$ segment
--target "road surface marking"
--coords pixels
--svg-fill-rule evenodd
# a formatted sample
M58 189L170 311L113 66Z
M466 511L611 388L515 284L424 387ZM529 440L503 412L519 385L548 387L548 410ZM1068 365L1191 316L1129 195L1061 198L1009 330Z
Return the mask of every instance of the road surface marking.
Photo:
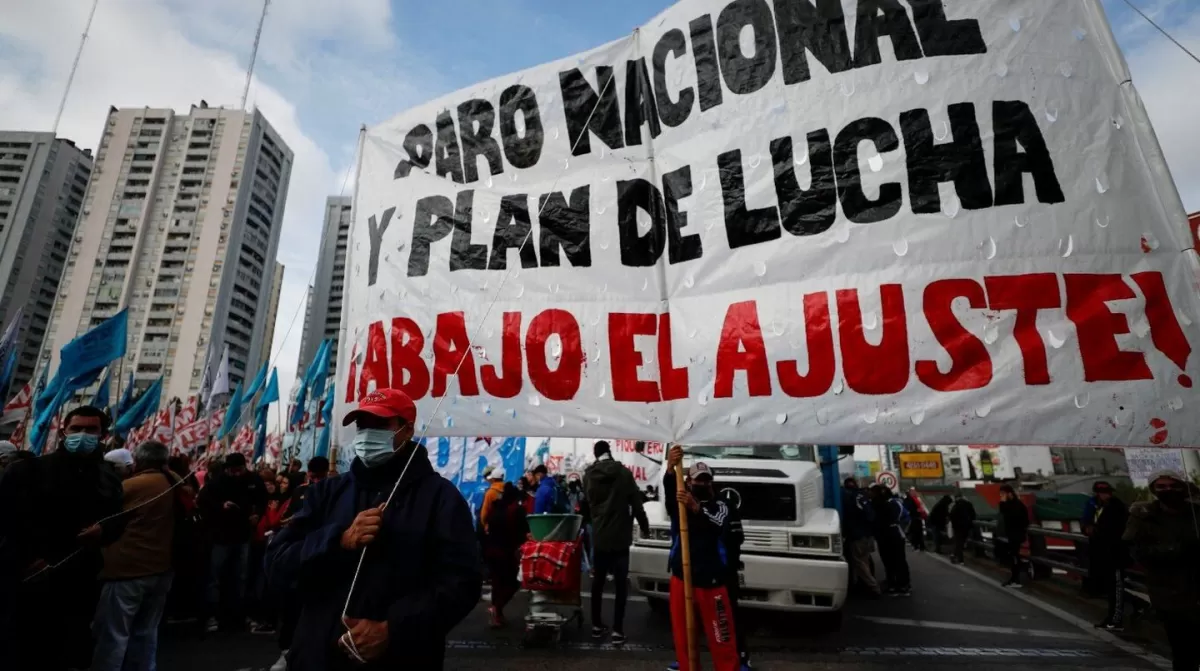
M1164 671L1169 671L1173 668L1171 661L1140 646L1128 642L1106 631L1096 629L1088 622L1057 607L1016 590L1003 587L999 582L975 570L960 564L953 564L949 560L937 555L925 553L927 557L940 562L971 576L1011 596L1073 625L1092 637L1109 644Z
M991 648L977 647L882 646L878 647L859 647L801 650L779 650L769 647L755 649L765 654L772 654L834 656L910 657L1066 658L1081 658L1104 657L1103 651L1092 649ZM629 642L621 646L616 646L609 643L592 643L572 641L562 641L545 648L549 650L581 652L647 654L654 653L669 654L673 651L670 645L648 645ZM447 642L447 649L451 651L492 651L520 649L519 643L476 640L452 640Z
M944 622L859 615L855 618L879 624L953 630L972 632L1011 635L1041 638L1047 638L1091 641L1092 637L1082 634L1057 631L1026 629L1010 627L978 625L952 622Z
M627 600L630 603L644 603L648 602L648 598L644 596L636 594L629 594ZM490 601L491 596L491 592L490 588L485 588L481 594L481 601ZM616 594L605 592L602 597L606 600L614 600ZM580 591L581 598L590 599L592 594L586 591ZM519 593L526 594L530 594L530 591L522 589Z

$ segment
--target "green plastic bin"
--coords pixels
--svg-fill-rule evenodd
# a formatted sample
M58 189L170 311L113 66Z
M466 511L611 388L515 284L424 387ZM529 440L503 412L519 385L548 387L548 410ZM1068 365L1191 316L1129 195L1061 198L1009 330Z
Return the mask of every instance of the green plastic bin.
M535 541L573 541L579 537L582 521L582 516L574 514L542 514L527 516L530 532Z

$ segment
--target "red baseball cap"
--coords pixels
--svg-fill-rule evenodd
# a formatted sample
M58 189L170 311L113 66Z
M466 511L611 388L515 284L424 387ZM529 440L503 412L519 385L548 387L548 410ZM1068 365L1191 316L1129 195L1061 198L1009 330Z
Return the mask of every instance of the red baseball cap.
M356 421L360 415L369 415L380 418L388 419L396 417L402 418L409 424L415 424L417 413L415 403L408 395L397 389L386 388L373 391L360 399L358 408L347 413L343 420L343 426L347 426Z

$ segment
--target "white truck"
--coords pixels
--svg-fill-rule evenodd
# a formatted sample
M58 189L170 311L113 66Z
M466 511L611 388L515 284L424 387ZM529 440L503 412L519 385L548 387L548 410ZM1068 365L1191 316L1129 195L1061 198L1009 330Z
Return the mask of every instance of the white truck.
M832 626L837 627L847 594L849 570L844 558L838 511L824 507L824 488L815 448L809 445L748 445L740 446L710 446L685 448L684 467L700 460L712 468L716 490L739 509L746 538L742 548L741 591L740 603L743 607L782 611L827 613ZM655 610L664 608L669 592L670 521L664 505L670 503L659 500L645 505L651 527L648 535L638 532L631 552L630 575L635 587L647 597Z

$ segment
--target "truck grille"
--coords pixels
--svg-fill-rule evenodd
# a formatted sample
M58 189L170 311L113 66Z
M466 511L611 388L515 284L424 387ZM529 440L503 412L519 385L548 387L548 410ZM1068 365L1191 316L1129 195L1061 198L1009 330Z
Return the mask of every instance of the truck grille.
M744 528L744 542L743 551L788 552L790 549L788 532L760 529Z
M796 488L791 484L718 482L717 487L724 496L738 511L742 520L763 521L796 521L797 516Z

